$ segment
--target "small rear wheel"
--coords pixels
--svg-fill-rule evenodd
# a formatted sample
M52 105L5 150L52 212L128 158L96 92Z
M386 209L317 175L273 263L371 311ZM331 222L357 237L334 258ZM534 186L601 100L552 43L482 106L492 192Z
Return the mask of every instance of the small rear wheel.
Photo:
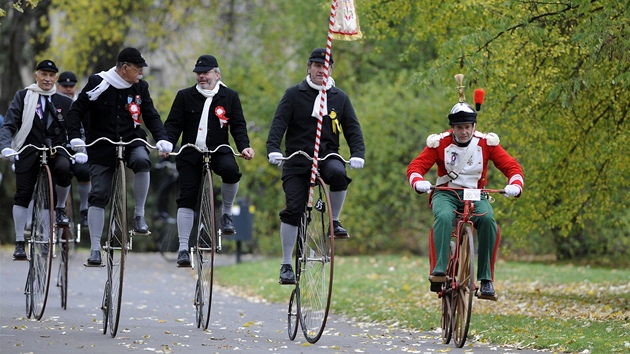
M297 287L293 289L291 295L288 310L288 335L290 340L294 340L296 336L299 323L298 303L299 301L299 288Z

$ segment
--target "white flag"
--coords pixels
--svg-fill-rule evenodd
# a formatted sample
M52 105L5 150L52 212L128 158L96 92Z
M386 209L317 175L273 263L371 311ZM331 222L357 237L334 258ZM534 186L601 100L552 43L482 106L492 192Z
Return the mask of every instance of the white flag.
M334 24L332 28L332 36L334 39L350 41L357 40L362 38L362 34L360 30L358 18L355 5L354 4L354 0L332 0L337 1L337 5Z

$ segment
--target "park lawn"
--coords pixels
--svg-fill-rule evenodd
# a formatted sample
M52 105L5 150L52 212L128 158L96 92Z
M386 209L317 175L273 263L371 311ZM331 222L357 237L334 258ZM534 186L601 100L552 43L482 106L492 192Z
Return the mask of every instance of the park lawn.
M495 275L495 289L499 296L498 302L474 299L469 338L477 341L526 348L547 349L553 352L580 352L591 353L630 352L630 270L598 268L584 266L514 262L499 262ZM397 327L426 331L433 331L440 326L440 301L436 294L429 292L428 273L428 259L424 257L394 256L336 256L335 260L333 293L331 311L360 322L378 322ZM293 286L280 286L277 281L281 259L273 258L220 267L215 273L215 283L242 295L279 303L287 303Z

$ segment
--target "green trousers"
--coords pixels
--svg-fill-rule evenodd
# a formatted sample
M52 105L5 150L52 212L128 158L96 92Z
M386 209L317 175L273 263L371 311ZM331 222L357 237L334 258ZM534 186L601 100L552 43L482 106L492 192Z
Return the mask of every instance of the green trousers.
M458 199L454 192L450 191L442 191L436 190L433 195L432 200L432 209L434 216L434 240L436 256L436 265L433 271L446 271L450 250L450 240L456 209L461 211L463 207L463 202ZM491 259L497 235L497 227L492 207L488 199L482 196L481 200L475 202L475 214L487 213L485 215L473 217L472 219L476 232L478 240L478 265L477 278L480 280L492 280L491 265ZM458 194L462 195L464 191L457 191Z

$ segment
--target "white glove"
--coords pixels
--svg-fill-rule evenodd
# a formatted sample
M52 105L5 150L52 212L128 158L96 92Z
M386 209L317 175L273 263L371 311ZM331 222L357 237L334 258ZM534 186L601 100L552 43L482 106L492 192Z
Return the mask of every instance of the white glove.
M521 190L520 186L516 185L513 185L509 184L511 185L506 185L504 189L504 195L507 197L514 197L518 196L521 192Z
M414 184L414 189L419 192L421 193L425 193L430 192L432 186L430 182L425 180L421 180L423 181L419 181Z
M351 157L349 161L350 167L352 169L358 169L363 168L364 164L364 160L363 158L355 157Z
M268 154L268 158L270 163L273 164L280 166L283 160L280 159L283 157L282 153L276 152L272 152Z
M11 148L3 148L1 152L3 157L5 158L9 158L12 162L18 160L19 160L19 156L15 150ZM9 155L13 155L14 156L9 156Z
M78 138L72 138L70 142L71 148L76 152L85 152L85 147L82 145L86 145L84 141L82 139Z
M87 162L88 160L88 155L84 153L77 153L74 155L74 159L73 163L75 162L79 164L83 164Z
M163 140L161 140L157 142L156 145L157 148L160 153L168 153L172 152L173 145L169 141Z

